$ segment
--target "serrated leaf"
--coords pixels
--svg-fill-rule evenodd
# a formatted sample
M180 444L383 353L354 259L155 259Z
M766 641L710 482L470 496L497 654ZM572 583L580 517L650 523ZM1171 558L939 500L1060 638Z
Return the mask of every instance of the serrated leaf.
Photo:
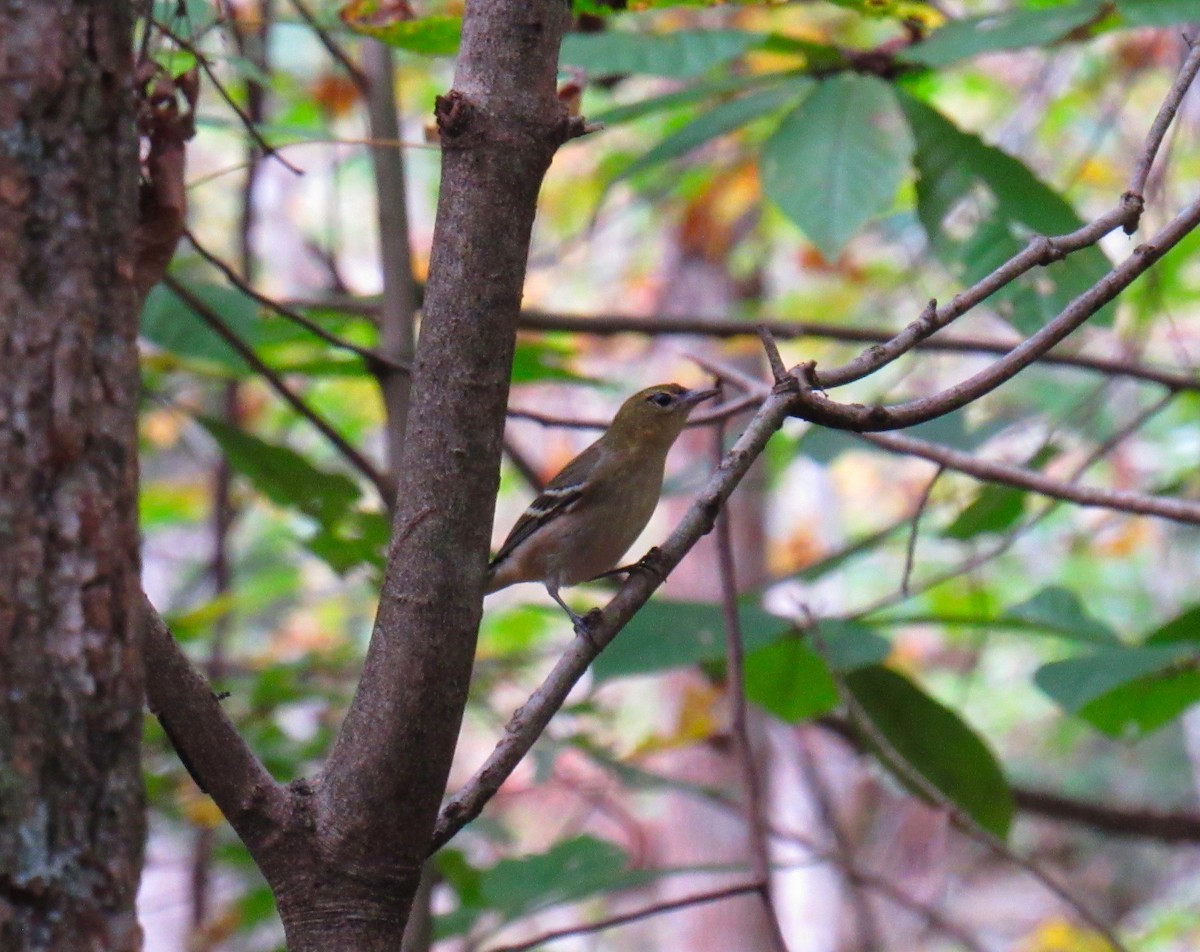
M1104 10L1103 0L1084 0L1076 4L1040 9L1019 9L949 22L934 32L925 40L899 52L897 57L900 61L938 68L984 53L1035 46L1047 46L1061 40L1076 30L1097 19Z
M844 73L820 84L781 124L764 148L761 163L764 192L798 226L828 260L836 259L848 241L871 219L889 209L908 170L914 143L889 85L873 77Z
M1120 643L1118 636L1110 627L1090 614L1077 596L1069 590L1058 586L1050 586L1042 589L1028 599L1005 610L1001 616L1001 621L1015 621L1023 625L1028 625L1083 642L1114 645Z
M801 78L796 80L722 103L705 112L692 122L661 141L619 173L616 182L683 155L716 138L736 130L755 120L792 104L812 90L812 81Z
M560 66L571 66L583 69L593 76L643 74L685 79L700 75L717 66L728 62L766 42L766 34L729 30L684 30L661 34L645 34L611 30L600 33L590 34L571 33L564 38L560 55Z
M873 666L850 673L846 678L847 685L866 715L897 752L930 783L983 827L1001 837L1005 837L1011 824L1014 809L1011 791L1000 765L983 740L953 711L931 697L902 675L885 667Z

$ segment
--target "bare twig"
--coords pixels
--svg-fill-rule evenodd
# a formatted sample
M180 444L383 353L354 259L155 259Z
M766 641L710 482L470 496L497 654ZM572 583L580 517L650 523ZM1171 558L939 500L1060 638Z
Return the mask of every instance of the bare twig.
M983 481L1032 491L1048 497L1074 503L1084 507L1097 507L1138 515L1149 515L1185 524L1200 525L1200 502L1178 498L1160 497L1120 490L1083 487L1050 478L1020 466L984 460L955 449L899 434L863 434L862 438L874 445L891 452L923 458L939 465L939 472L949 469L967 474Z
M597 419L587 419L563 416L520 408L510 408L506 412L508 418L526 420L550 427L601 430L607 429L611 422ZM697 413L690 417L686 425L690 428L712 425L739 415L758 404L760 399L754 396L742 396L720 404L706 411Z
M383 364L396 371L407 372L411 369L409 364L396 361L370 348L364 347L333 334L316 322L294 309L285 305L258 291L225 261L201 244L191 230L184 228L184 235L202 258L218 269L231 284L259 304L280 316L304 328L331 345L355 354L363 359L369 368Z
M614 314L576 315L527 310L522 312L520 323L521 329L555 331L598 336L636 334L654 337L675 335L716 337L724 339L757 336L757 326L766 326L778 341L809 337L853 343L884 343L895 337L895 332L886 328L842 325L799 319L777 319L752 324L746 321L703 317L662 319L656 316L645 317ZM1179 372L1134 361L1074 354L1060 354L1050 351L1039 360L1042 365L1070 367L1114 377L1126 377L1183 391L1200 392L1200 377L1193 373ZM1018 343L968 336L940 335L918 341L912 349L945 353L984 353L1005 355ZM294 307L331 307L372 317L377 314L378 304L362 298L333 298L325 300L291 301Z
M388 480L316 411L292 392L277 373L265 364L252 348L239 338L211 308L183 284L168 274L164 279L165 286L178 297L234 349L271 388L300 415L314 426L347 461L372 483L386 502L391 499L392 491Z
M1194 38L1184 37L1190 50L1174 82L1162 104L1147 134L1145 143L1135 162L1127 190L1128 193L1144 201L1144 190L1153 164L1163 140L1189 89L1200 67L1200 43Z
M328 53L345 71L360 92L365 95L369 87L369 79L319 22L303 0L290 0L293 7L304 21L315 34Z
M900 588L903 593L907 594L915 558L915 554L918 538L920 520L930 500L932 492L945 469L944 465L939 467L927 484L920 497L912 517L909 537L906 549L905 560Z
M684 908L718 901L758 891L759 883L747 883L695 894L677 899L660 902L636 911L613 916L592 923L550 931L522 943L494 947L487 952L523 952L560 939L599 932L604 930Z
M745 688L743 635L738 614L736 570L730 527L730 514L727 508L716 519L715 534L726 642L726 685L731 704L731 728L744 791L752 874L759 883L759 892L772 946L778 952L787 952L787 945L782 932L772 895L768 832L761 785L751 739ZM714 451L717 467L722 464L724 453L724 427L719 425L714 428Z
M303 171L285 158L266 140L258 129L257 125L228 92L218 78L208 58L190 41L180 36L160 21L155 21L155 27L180 47L193 55L201 69L206 75L220 96L235 114L255 144L261 149L263 154L273 158L295 175L304 175Z

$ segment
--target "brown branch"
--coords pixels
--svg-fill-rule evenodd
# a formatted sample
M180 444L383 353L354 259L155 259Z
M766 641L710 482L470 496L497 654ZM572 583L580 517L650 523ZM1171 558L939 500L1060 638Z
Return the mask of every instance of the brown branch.
M190 229L184 228L183 234L199 255L207 262L218 269L229 282L244 294L274 313L302 327L334 347L348 351L362 358L369 369L382 365L394 370L407 373L410 369L409 364L396 361L370 348L363 347L334 334L298 311L281 303L258 291L228 263L202 245Z
M369 150L374 174L379 246L379 262L382 284L378 318L379 334L378 349L397 364L410 366L415 344L416 284L412 269L412 257L408 218L404 151L390 143L400 140L398 97L396 93L394 57L390 48L378 40L368 39L365 43L364 60L368 82L366 101L370 136L373 142ZM394 372L390 366L379 365L375 369L386 417L385 436L387 467L393 477L398 479L411 396L410 374Z
M589 613L589 638L577 637L562 655L551 672L525 704L514 713L494 750L467 783L446 801L436 826L431 850L446 843L458 830L477 816L535 742L590 663L659 587L662 579L712 527L719 510L790 413L796 394L774 393L768 396L666 542L647 558L653 570L633 572L604 608Z
M975 553L948 570L924 580L914 587L878 599L844 616L846 620L860 619L904 601L910 597L972 571L1003 554L1022 536L1044 520L1054 511L1059 502L1053 501L1037 514L1012 530L996 545L981 553ZM1168 393L1136 415L1091 452L1065 480L1067 485L1073 484L1090 468L1170 403L1174 398L1174 393Z
M572 429L606 430L612 420L589 419L570 417L519 408L509 407L506 412L507 418L526 420L545 426ZM743 396L720 404L707 411L699 412L690 417L686 425L690 428L710 425L722 422L743 413L760 402L759 398Z
M466 701L478 632L517 319L538 192L555 151L571 134L573 123L555 94L559 42L571 19L563 0L494 0L467 4L452 89L435 107L442 148L441 186L393 522L410 530L392 541L374 627L359 684L314 794L324 853L334 865L393 897L394 917L371 924L373 948L394 948L423 864L449 771ZM323 914L308 948L338 948L346 923L344 900L314 897ZM311 911L297 904L292 914L311 922Z
M262 361L250 346L241 340L207 304L174 277L168 275L164 277L164 285L191 309L235 351L286 402L301 416L314 426L344 458L373 484L385 502L391 499L392 487L386 478L317 412L292 392L279 375Z
M494 947L487 952L523 952L559 939L596 933L604 930L680 909L718 901L758 891L760 887L758 883L749 883L714 890L653 904L640 910L613 916L587 924L550 931L521 943Z
M757 336L759 327L766 327L777 340L791 340L812 337L851 343L885 343L895 336L895 331L879 327L852 326L797 319L764 320L753 324L742 320L699 317L670 319L614 314L576 315L526 309L521 315L519 325L524 330L557 331L603 337L624 334L651 336L704 336L725 339ZM1200 377L1193 373L1179 372L1134 361L1074 354L1059 354L1052 351L1040 358L1043 365L1069 367L1116 377L1125 377L1184 391L1200 392ZM940 335L918 341L912 349L946 353L981 353L1005 355L1018 343L968 336ZM324 300L301 300L290 302L295 307L331 307L372 317L378 312L374 302L360 298L331 298Z
M1047 791L1015 786L1012 790L1016 805L1021 810L1044 817L1081 825L1110 834L1151 839L1166 843L1200 843L1200 812L1166 811L1093 802L1065 796Z
M1195 37L1185 37L1184 42L1191 48L1176 79L1163 102L1148 132L1145 145L1136 160L1127 191L1144 204L1144 190L1153 164L1165 135L1180 107L1200 67L1200 44ZM1132 229L1128 229L1126 234L1132 234Z
M934 463L942 468L964 473L982 481L1029 490L1051 498L1074 503L1083 507L1096 507L1138 515L1154 516L1183 524L1200 525L1200 502L1178 498L1160 497L1122 490L1083 487L1051 478L1020 466L980 459L968 453L900 434L862 434L861 439L890 452L918 457Z
M778 952L788 952L772 896L768 832L760 779L756 768L750 734L748 705L745 694L744 645L738 610L736 571L730 525L730 513L726 507L716 518L715 532L722 610L726 639L726 687L731 700L731 728L744 791L752 874L760 886L759 890L771 945ZM724 427L718 424L714 430L715 463L719 468L723 461Z
M150 602L143 596L141 615L143 649L147 671L146 686L148 706L160 723L188 772L202 790L210 796L257 860L270 843L270 830L282 828L290 809L290 798L286 790L274 780L247 745L223 711L209 683L196 671Z

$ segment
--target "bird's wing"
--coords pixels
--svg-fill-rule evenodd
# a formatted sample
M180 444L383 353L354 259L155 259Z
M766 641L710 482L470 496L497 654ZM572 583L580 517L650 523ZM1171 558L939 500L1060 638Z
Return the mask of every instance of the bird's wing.
M582 497L588 477L592 475L599 461L601 451L597 443L590 446L576 457L559 472L527 508L515 524L500 549L490 563L489 568L494 569L501 563L523 542L539 529L555 518L569 511Z

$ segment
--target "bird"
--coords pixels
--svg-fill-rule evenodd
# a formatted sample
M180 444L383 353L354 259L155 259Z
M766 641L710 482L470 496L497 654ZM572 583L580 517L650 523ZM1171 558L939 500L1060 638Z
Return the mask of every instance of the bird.
M542 581L550 597L568 614L577 633L587 634L587 623L562 600L558 590L608 574L644 529L654 511L661 492L666 458L694 406L719 394L717 389L688 389L674 382L647 387L625 400L605 433L566 465L524 511L489 564L485 594L522 582Z

